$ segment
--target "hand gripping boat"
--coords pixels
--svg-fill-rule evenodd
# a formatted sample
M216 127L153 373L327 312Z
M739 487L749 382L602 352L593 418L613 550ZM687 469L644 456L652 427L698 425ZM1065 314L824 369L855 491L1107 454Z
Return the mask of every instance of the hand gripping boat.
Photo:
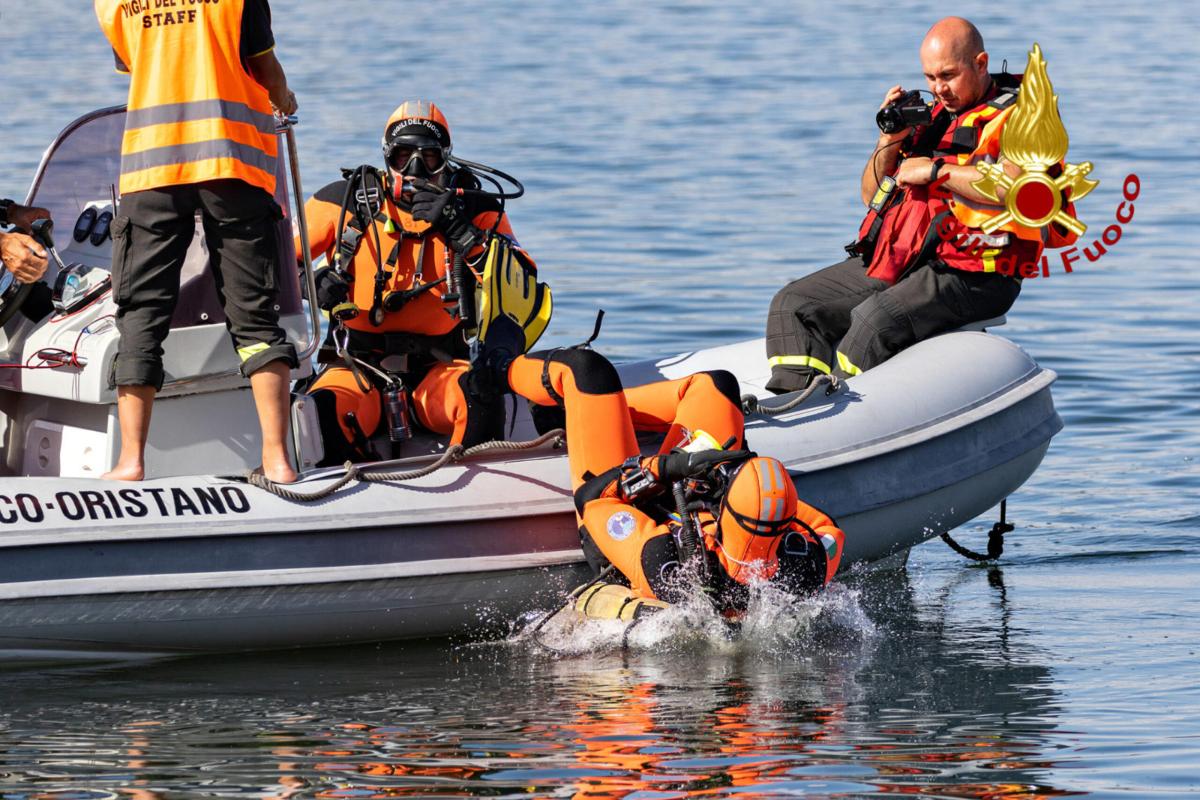
M258 459L258 431L248 384L239 377L208 268L204 238L199 232L185 264L181 298L165 348L166 384L155 407L144 483L100 482L120 451L114 393L107 381L117 342L110 294L34 323L15 313L0 332L0 351L6 364L54 366L43 369L0 368L0 661L113 658L290 647L443 635L503 625L525 610L550 607L588 576L579 546L564 452L549 447L486 455L403 482L353 482L318 502L291 502L239 479ZM803 498L834 515L848 536L842 565L883 560L974 518L1013 492L1033 473L1061 424L1049 391L1055 377L1007 340L981 332L957 332L924 342L828 394L819 391L786 413L747 419L748 446L785 462ZM46 152L26 202L50 209L62 232L82 217L112 212L124 109L97 110L69 125ZM788 402L763 391L767 370L761 339L621 365L627 386L713 368L730 369L767 408ZM292 130L282 129L279 200L288 217L280 226L282 322L307 357L315 349L319 319L305 316L295 275L287 185L302 208ZM61 260L103 271L111 265L111 239L58 235ZM298 464L310 464L314 446L302 413L294 421ZM445 442L420 435L406 443L405 455L436 457ZM309 469L297 491L327 487L341 471ZM512 439L536 438L528 412L521 406ZM53 285L60 265L52 264L46 280Z

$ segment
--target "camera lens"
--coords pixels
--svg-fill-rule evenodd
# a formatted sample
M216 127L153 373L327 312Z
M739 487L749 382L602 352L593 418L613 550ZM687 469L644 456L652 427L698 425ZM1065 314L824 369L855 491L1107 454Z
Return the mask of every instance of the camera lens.
M889 105L879 110L877 114L876 119L877 125L883 134L892 134L900 130L904 127L904 122L898 108L894 105Z

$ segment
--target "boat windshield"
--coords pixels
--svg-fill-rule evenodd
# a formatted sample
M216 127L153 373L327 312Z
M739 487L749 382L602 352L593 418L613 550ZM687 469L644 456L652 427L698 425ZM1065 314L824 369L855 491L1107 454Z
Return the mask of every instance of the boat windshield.
M26 203L48 209L55 223L55 237L60 253L71 247L71 230L86 207L111 207L120 169L120 152L126 110L121 106L92 112L71 123L48 148L32 185ZM172 328L209 324L223 324L225 320L212 276L202 229L197 224L197 236L186 257L181 279L180 297L172 322ZM292 236L291 211L287 193L288 179L286 157L277 159L277 184L275 199L284 211L284 218L277 227L279 260L276 285L280 288L279 302L281 315L299 313L301 309L298 273ZM110 261L111 239L103 245L103 258ZM281 155L286 151L281 138L279 149ZM46 279L53 282L55 275L48 273Z

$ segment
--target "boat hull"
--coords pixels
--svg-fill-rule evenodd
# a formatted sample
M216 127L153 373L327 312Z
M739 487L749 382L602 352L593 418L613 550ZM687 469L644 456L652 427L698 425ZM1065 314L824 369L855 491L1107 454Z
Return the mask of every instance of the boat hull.
M532 608L546 608L585 576L564 452L547 448L447 466L428 476L400 484L354 485L313 503L291 502L228 477L184 475L131 484L72 478L8 478L0 488L0 662L87 659L331 645L487 631ZM833 515L848 535L843 567L882 561L978 516L1012 493L1033 474L1061 424L1049 391L1055 377L1007 340L981 333L956 333L923 342L829 395L820 392L787 413L747 419L748 446L785 462L802 498ZM768 407L788 401L765 393L766 372L760 340L620 366L626 386L707 369L728 369ZM336 477L329 471L308 476L298 490L317 490ZM534 438L532 422L522 409L513 438Z

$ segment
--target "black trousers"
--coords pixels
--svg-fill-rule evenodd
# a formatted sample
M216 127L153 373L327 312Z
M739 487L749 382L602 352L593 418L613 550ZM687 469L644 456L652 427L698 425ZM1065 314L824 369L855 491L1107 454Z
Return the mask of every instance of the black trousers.
M218 180L201 183L145 190L124 195L111 229L113 240L112 282L120 337L113 376L116 385L150 385L160 389L163 382L162 352L179 293L181 271L188 248L194 237L196 211L200 211L216 287L227 319L226 326L242 361L241 371L246 377L274 360L286 360L293 369L298 365L296 351L279 325L276 277L278 250L275 229L282 212L268 192L239 180Z
M773 374L766 387L777 394L802 389L817 373L830 373L845 378L870 369L917 342L966 324L1005 314L1019 295L1020 281L1001 274L956 270L936 261L914 269L893 286L867 276L861 258L855 257L789 283L772 300L767 323L766 347Z

